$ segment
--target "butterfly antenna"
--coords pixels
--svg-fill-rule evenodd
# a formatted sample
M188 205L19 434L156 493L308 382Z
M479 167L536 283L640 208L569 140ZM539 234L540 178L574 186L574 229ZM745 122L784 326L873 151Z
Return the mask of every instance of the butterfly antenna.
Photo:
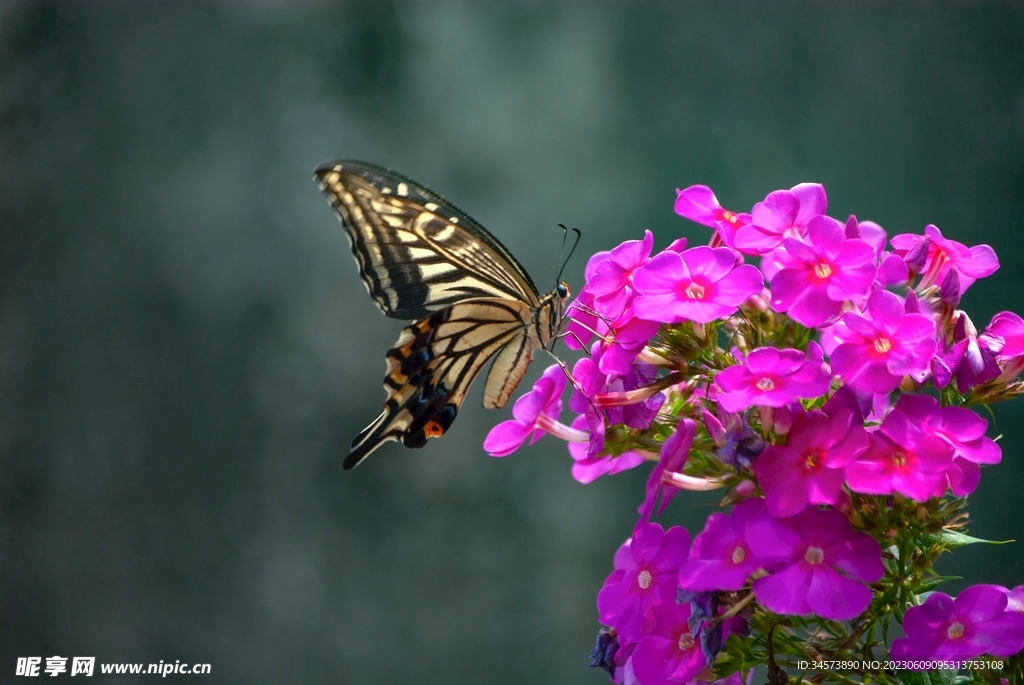
M575 235L575 239L567 257L562 261L560 255L560 266L556 280L556 284L560 283L562 275L566 266L571 259L581 239L581 231L575 227L571 229ZM565 232L563 240L563 253L564 249L565 239L567 238L568 230L563 224L558 224Z

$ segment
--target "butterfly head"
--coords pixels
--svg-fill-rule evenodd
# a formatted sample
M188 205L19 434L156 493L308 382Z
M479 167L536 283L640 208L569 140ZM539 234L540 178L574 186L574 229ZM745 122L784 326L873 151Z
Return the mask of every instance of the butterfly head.
M556 287L556 291L560 299L564 301L564 300L568 299L571 293L569 285L563 281L558 283Z

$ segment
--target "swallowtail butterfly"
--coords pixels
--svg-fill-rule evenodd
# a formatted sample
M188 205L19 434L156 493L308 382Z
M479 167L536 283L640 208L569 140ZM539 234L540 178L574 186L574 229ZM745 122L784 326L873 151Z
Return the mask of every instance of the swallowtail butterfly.
M523 376L535 352L547 346L557 336L569 291L564 282L542 297L527 273L503 245L462 210L418 183L390 170L358 161L340 161L318 165L314 176L343 224L364 283L375 304L386 316L417 321L404 329L394 347L387 352L384 387L388 394L382 414L355 437L343 468L352 469L384 442L401 440L406 447L418 448L449 429L472 382L492 356L494 360L487 375L483 398L484 408L503 408Z

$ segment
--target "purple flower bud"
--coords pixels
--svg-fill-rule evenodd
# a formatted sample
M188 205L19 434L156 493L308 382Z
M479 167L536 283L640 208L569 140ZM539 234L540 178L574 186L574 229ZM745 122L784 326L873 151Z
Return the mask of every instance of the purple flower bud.
M851 214L848 219L845 226L845 234L847 239L861 239L862 235L860 229L856 216Z
M904 256L904 260L911 275L914 276L921 272L926 263L930 246L930 242L928 238L924 238L917 241Z
M945 306L954 307L960 302L961 297L960 280L958 271L954 269L950 269L947 273L941 284L939 293L940 299Z
M610 678L614 678L616 666L614 662L615 655L619 648L618 636L614 629L601 628L598 633L595 647L590 654L590 667L602 667L608 674Z

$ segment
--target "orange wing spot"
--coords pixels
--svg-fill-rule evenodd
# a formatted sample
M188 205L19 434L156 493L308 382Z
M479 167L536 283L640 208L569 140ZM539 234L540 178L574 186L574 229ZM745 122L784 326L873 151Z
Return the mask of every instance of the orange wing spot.
M430 319L426 319L416 324L416 328L421 332L419 333L426 333L431 327Z
M424 427L424 434L429 438L434 438L442 436L444 432L444 428L436 421L428 421Z

